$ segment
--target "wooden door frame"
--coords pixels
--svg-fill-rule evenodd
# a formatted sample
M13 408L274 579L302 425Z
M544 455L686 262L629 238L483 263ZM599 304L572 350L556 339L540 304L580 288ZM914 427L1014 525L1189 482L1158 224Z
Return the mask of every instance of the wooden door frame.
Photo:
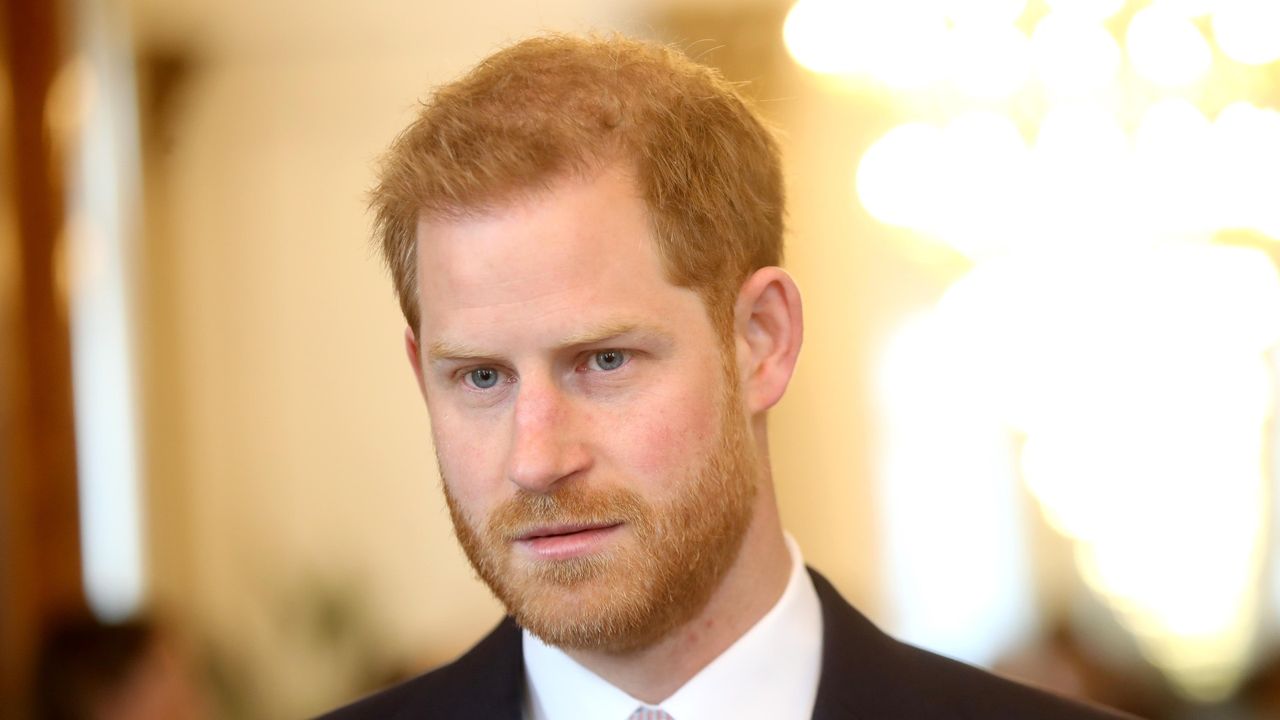
M0 419L0 716L25 717L24 697L42 630L56 614L84 607L81 564L68 308L60 245L65 223L61 149L66 139L53 137L45 117L46 99L66 58L64 4L50 0L0 0L0 65L11 97L0 103L0 147L8 165L0 169L5 210L14 219L10 227L0 227L0 261L17 258L17 269L0 275Z

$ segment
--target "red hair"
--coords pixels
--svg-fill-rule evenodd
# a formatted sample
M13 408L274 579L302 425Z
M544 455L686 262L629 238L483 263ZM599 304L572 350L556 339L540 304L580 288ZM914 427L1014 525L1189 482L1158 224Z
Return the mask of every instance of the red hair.
M784 204L779 152L774 138L740 94L719 73L670 48L618 36L595 38L549 35L527 39L491 55L463 77L439 88L384 155L371 199L376 237L391 273L403 313L416 334L419 328L416 225L420 216L451 216L491 208L525 193L534 193L567 172L588 175L616 162L627 163L650 212L656 245L671 283L698 291L721 332L731 329L733 302L742 282L759 267L781 264Z

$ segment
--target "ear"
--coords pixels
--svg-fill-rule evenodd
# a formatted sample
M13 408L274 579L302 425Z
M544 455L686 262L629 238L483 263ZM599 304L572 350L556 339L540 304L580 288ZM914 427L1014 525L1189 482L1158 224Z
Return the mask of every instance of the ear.
M753 415L771 408L780 400L794 371L803 338L803 319L799 288L785 271L777 267L764 267L752 274L741 287L735 305L735 330L738 349L739 369L748 412Z
M425 402L426 396L424 373L418 343L414 332L412 326L406 326L404 338L406 353L419 387L421 394Z

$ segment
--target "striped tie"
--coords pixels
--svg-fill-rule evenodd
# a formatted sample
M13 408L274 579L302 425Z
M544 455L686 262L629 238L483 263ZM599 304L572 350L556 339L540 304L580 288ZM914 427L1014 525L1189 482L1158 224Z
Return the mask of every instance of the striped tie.
M670 715L660 708L654 708L642 706L635 710L628 720L674 720Z

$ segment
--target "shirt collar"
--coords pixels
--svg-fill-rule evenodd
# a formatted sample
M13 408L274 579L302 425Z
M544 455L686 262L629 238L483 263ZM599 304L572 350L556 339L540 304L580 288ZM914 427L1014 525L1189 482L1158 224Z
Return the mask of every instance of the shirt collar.
M786 588L776 604L730 647L659 705L676 720L699 720L720 717L810 717L814 705L821 665L822 624L820 603L793 537L785 536L792 564ZM522 632L527 691L525 716L527 720L625 720L642 703L580 665L561 650L547 645L527 631Z

